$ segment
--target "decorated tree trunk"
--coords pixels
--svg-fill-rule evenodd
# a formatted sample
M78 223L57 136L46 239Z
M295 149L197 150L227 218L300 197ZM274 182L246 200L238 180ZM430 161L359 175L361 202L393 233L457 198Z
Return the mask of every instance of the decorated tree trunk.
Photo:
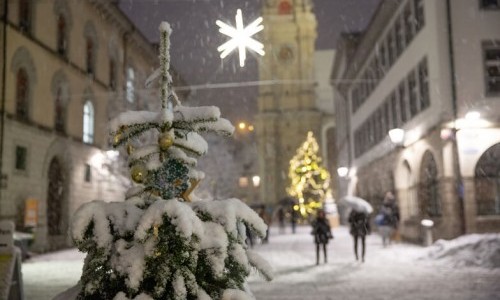
M248 249L245 243L247 226L259 236L265 235L266 225L252 209L238 199L206 201L200 199L190 202L190 194L204 174L196 169L197 157L207 152L207 144L200 133L210 131L229 136L235 128L229 122L221 117L218 107L183 107L172 89L172 80L168 72L170 62L169 51L170 26L164 22L160 26L161 37L160 54L160 67L148 80L147 84L159 80L162 107L159 112L136 111L123 113L111 122L114 147L127 146L132 180L136 183L127 193L125 201L109 203L95 201L81 206L75 214L71 231L72 237L79 250L88 253L85 260L78 299L241 299L254 299L246 286L246 279L253 267L269 280L272 276L270 266L256 253ZM137 137L152 132L157 138L157 142L149 145L137 145Z

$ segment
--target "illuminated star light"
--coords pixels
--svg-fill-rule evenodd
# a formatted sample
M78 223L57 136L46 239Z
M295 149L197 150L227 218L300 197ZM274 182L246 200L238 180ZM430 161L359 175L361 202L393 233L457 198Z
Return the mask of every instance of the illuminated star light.
M244 28L243 26L243 21L241 9L238 9L235 17L236 23L236 28L229 25L219 20L215 21L219 28L219 32L228 36L232 38L231 39L217 48L218 51L221 52L220 56L222 59L231 53L234 49L238 48L240 67L243 67L246 59L246 48L248 48L263 56L265 53L263 49L264 48L263 44L250 37L264 29L261 23L263 19L261 16Z

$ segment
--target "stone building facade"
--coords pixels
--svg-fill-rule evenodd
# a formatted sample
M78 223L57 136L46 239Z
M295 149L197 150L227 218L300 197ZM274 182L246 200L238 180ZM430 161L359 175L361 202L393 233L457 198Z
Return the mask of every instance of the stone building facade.
M337 91L336 100L338 124L346 122L337 128L338 166L349 168L348 176L339 179L340 195L353 194L363 197L378 207L386 191L394 191L397 195L401 216L400 230L404 239L417 242L422 242L422 219L429 219L434 222L433 233L434 239L453 238L465 233L500 232L500 60L500 1L460 1L406 0L402 1L382 1L366 31L360 34L347 34L342 37L331 77ZM404 139L400 145L392 144L387 132L395 128L404 129Z
M314 67L316 32L317 21L312 10L312 0L268 0L263 3L262 11L264 28L262 37L266 53L259 61L259 80L268 84L259 86L258 107L258 113L256 117L256 131L259 159L260 187L260 195L262 202L273 205L286 196L286 188L289 184L288 175L289 162L300 145L305 141L308 131L312 131L320 144L326 142L321 139L323 125L327 118L325 113L319 107L315 90L315 78Z
M32 230L35 237L33 246L36 250L44 251L69 245L67 230L73 213L83 203L94 200L119 201L123 199L128 180L113 169L116 153L110 152L110 144L107 126L108 120L124 109L136 109L150 105L150 95L142 89L145 79L157 65L157 54L155 49L116 6L115 1L7 0L0 5L3 18L1 33L2 64L1 99L2 103L1 168L2 181L0 204L0 219L14 220L18 230Z

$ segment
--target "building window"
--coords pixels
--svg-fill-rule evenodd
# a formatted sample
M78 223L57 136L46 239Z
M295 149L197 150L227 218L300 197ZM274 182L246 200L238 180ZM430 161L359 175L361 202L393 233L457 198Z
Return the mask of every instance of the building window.
M404 50L405 47L404 42L404 29L402 24L403 22L399 16L398 17L395 24L396 44L396 50L397 56L401 55Z
M428 107L430 106L429 82L428 70L427 65L427 59L424 59L418 66L419 85L420 91L420 100L421 110L423 110Z
M55 130L60 133L64 133L65 131L65 122L64 107L62 99L62 93L61 88L58 88L56 92L55 105Z
M480 7L483 9L500 9L500 0L480 0Z
M416 30L417 32L424 27L425 23L425 18L424 5L423 0L415 0L415 5L416 25Z
M83 142L85 143L89 143L89 144L93 143L94 135L94 109L92 104L89 100L84 104L83 113Z
M63 15L59 15L57 25L57 50L60 55L65 56L66 54L67 44L67 40L66 21Z
M500 215L500 144L496 144L482 154L475 168L475 197L477 204L477 215Z
M86 69L88 74L92 75L94 74L94 70L95 54L94 44L91 38L87 38L86 41Z
M28 120L29 112L29 100L28 102L29 94L29 81L26 69L22 68L18 70L16 78L16 116L23 120Z
M431 152L427 151L424 155L422 159L422 167L420 175L419 198L423 207L424 216L434 217L441 216L442 212L441 208L441 204L439 190L439 185L438 176L437 165L433 156Z
M486 93L491 95L500 93L500 40L494 43L488 42L483 43L484 60L486 77Z
M17 170L26 171L27 169L27 148L22 146L16 146L15 151L15 169Z
M85 164L84 169L84 181L87 182L91 182L92 178L91 165L89 164Z
M30 33L31 29L32 17L31 19L32 13L32 6L31 1L33 0L20 0L19 3L19 27L21 31L28 33Z
M409 45L412 40L414 36L414 22L411 7L410 5L407 5L404 10L403 17L404 15L405 33L406 45Z
M396 52L394 40L392 31L391 30L388 34L387 38L388 60L388 68L393 65L396 59Z
M387 135L388 132L391 128L391 122L390 117L391 119L390 109L388 101L386 100L383 105L383 121L382 138Z
M392 125L390 129L397 128L399 127L398 110L396 93L394 92L393 92L390 97L391 108L392 116Z
M389 69L387 62L386 53L386 49L385 44L383 41L382 44L380 48L380 63L384 73Z
M131 103L135 102L135 85L134 87L135 74L134 69L131 67L130 66L127 70L127 74L126 89L126 99Z
M116 89L117 84L116 81L116 65L114 60L112 59L110 60L109 69L109 85L111 89L111 90L115 91Z
M408 83L409 95L410 114L411 118L417 115L419 111L418 102L418 90L415 73L414 71L411 71L407 78Z
M406 92L405 81L401 82L398 88L399 107L400 109L400 124L402 125L408 120L407 116L406 103Z

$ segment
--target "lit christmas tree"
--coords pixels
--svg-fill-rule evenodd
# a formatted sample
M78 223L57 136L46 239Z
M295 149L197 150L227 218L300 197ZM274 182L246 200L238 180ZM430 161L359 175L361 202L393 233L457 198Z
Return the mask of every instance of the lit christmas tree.
M96 201L81 206L75 214L71 230L72 237L79 250L88 253L85 261L77 299L149 300L156 299L254 299L247 287L246 280L252 268L256 269L268 280L272 278L271 269L265 260L245 246L246 226L262 237L266 231L266 225L253 210L238 199L207 201L200 199L190 202L190 194L204 174L196 169L197 157L206 153L208 145L199 132L214 132L225 135L232 134L234 127L225 119L221 118L218 107L183 107L172 90L172 80L168 72L170 62L169 51L170 26L164 22L160 26L161 37L160 50L160 68L148 80L149 84L159 78L161 101L161 112L136 111L123 113L111 122L113 146L127 146L132 179L137 184L129 190L124 202L107 203ZM158 142L143 146L132 145L144 134L153 135Z
M317 209L322 207L326 197L330 192L329 183L330 185L330 174L322 165L322 160L318 153L319 147L317 142L312 132L308 132L307 139L297 150L296 154L290 161L289 173L290 185L287 191L289 195L297 199L300 203L293 209L299 210L302 216L306 217L311 214L314 214Z

